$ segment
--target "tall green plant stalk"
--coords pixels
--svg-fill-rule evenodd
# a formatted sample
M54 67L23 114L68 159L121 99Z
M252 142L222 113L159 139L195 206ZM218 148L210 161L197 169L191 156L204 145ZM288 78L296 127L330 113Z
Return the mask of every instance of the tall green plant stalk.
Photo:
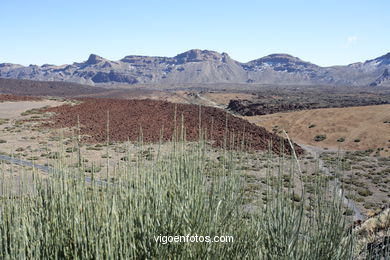
M3 193L0 202L0 259L191 259L352 259L352 236L348 231L340 200L338 196L328 196L329 190L324 183L318 183L316 193L309 197L302 192L300 202L293 201L294 189L284 189L282 175L289 174L294 177L294 166L290 172L285 167L285 158L280 158L279 165L275 171L268 167L268 180L275 176L278 184L267 190L268 202L260 210L248 211L244 201L244 185L239 168L236 164L236 158L242 158L242 154L228 149L228 142L226 138L222 168L207 169L208 147L202 139L197 144L187 145L185 138L185 127L178 133L175 123L175 135L171 150L147 163L141 153L137 153L137 161L132 164L129 160L120 163L109 175L115 174L117 180L112 184L107 177L107 185L86 182L82 169L67 168L59 159L51 177L44 180L37 178L32 179L35 192L20 194L16 197L4 192L6 188L4 167L0 167ZM234 237L234 243L157 243L154 238L160 235L188 235L216 236L229 235ZM142 129L138 149L143 152ZM303 209L309 204L313 209L308 212ZM229 139L234 145L235 139L233 134ZM269 153L269 161L276 155ZM107 135L107 148L110 139Z

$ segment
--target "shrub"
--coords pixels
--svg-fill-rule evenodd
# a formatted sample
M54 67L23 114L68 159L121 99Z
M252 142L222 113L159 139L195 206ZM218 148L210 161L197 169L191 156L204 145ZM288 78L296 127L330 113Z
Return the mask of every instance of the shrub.
M357 191L359 195L360 195L364 197L371 196L373 194L369 189L365 188L359 188Z
M22 116L32 115L36 114L34 115L39 114L43 114L42 110L40 109L32 109L28 110L24 112L21 113ZM42 109L44 109L43 107Z
M125 157L121 157L120 160L123 161L129 161L129 157L127 156L123 156Z
M338 139L337 138L337 142L344 142L346 140L344 139L346 138L342 137Z
M349 216L350 216L354 215L354 211L353 210L348 208L348 209L345 210L344 215Z
M102 183L93 173L89 183L85 178L83 169L88 172L96 172L105 166L78 167L70 169L55 163L54 174L44 181L34 177L35 195L23 197L4 196L0 205L0 259L22 259L26 258L53 259L242 259L352 259L352 237L342 207L342 200L337 196L328 196L329 189L319 180L312 187L316 194L311 194L308 207L307 194L298 195L282 185L292 177L269 167L268 179L275 185L263 193L266 204L258 211L246 210L244 188L238 167L225 167L229 164L234 165L233 155L225 155L226 162L218 164L222 167L206 169L207 152L202 144L190 150L181 150L180 146L174 146L165 159L158 157L145 163L141 161L136 167L118 167L115 172L116 182L112 183L111 175L107 175L107 183ZM188 235L202 236L229 235L234 237L234 243L156 243L155 238L160 235ZM139 160L148 160L142 153ZM63 158L63 153L55 157Z
M67 147L65 151L67 153L72 153L77 151L78 150L77 147Z
M326 135L322 134L320 135L318 135L314 137L314 141L318 142L322 141L326 139Z
M0 118L0 125L4 124L9 122L9 119L4 119Z
M300 202L302 198L301 197L301 196L295 193L293 193L292 196L292 200L295 202Z
M58 159L60 157L60 153L58 152L50 152L47 156L47 158L52 159Z

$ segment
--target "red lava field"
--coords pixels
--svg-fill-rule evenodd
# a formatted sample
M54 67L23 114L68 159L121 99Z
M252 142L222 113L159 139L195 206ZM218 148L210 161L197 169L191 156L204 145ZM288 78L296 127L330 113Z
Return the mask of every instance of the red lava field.
M177 115L176 125L179 130L183 120L186 136L186 140L191 141L199 140L199 113L201 120L201 129L207 130L207 139L214 141L214 145L221 147L224 143L224 136L230 136L232 132L238 141L237 136L244 137L245 143L253 150L268 150L271 139L273 144L271 149L276 153L280 153L281 142L284 142L285 152L291 154L291 149L287 141L243 119L231 115L220 109L209 107L200 107L196 105L176 104L162 101L148 100L94 99L85 97L79 105L64 105L47 109L44 111L56 113L51 119L42 126L57 128L77 126L77 117L79 117L81 134L87 136L85 142L105 142L107 138L107 111L109 111L109 139L115 141L138 140L142 127L143 142L158 142L163 132L162 141L172 140L175 126L175 110ZM303 154L302 148L295 144L296 154Z
M21 96L13 95L4 94L0 94L0 101L38 101L42 99L38 97Z

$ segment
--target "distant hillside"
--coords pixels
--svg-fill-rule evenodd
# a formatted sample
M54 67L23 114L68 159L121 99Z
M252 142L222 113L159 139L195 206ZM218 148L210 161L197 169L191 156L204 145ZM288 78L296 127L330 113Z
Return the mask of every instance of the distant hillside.
M322 67L300 59L287 54L274 54L245 63L233 60L228 54L213 51L196 49L185 52L174 57L154 57L129 55L118 61L111 61L92 53L85 62L76 62L72 64L59 66L46 64L41 66L34 65L24 66L7 63L0 64L0 77L5 78L72 82L91 85L108 84L172 84L205 83L247 83L287 85L320 85L337 86L341 85L352 86L390 86L388 71L390 67L390 53L372 60L361 63L356 63L344 66Z
M8 94L28 96L72 96L92 94L99 93L104 91L103 89L91 86L77 84L75 83L64 82L42 81L23 80L9 79L0 78L0 94Z

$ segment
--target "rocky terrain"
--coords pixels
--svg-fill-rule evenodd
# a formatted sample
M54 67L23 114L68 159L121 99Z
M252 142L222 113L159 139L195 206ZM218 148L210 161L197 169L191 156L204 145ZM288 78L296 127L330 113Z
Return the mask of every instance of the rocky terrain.
M343 66L322 67L300 59L287 54L273 54L245 63L239 62L233 59L226 53L219 53L214 51L193 49L173 57L156 57L131 55L117 61L112 61L94 54L90 55L86 61L61 66L46 64L39 66L35 65L25 66L7 63L0 63L0 77L4 78L42 80L47 81L65 81L91 85L114 84L177 84L200 83L208 84L217 83L257 84L296 85L319 85L370 86L390 86L390 82L388 70L390 66L390 53L372 60Z
M271 150L277 153L281 152L281 143L283 142L285 152L290 153L291 149L288 141L262 128L243 119L227 113L221 109L184 104L177 104L166 102L150 100L129 100L107 99L80 99L81 103L76 105L64 105L47 109L43 112L54 112L55 116L42 126L58 128L77 126L78 116L81 127L81 134L85 136L85 142L105 142L107 138L107 122L109 122L109 139L115 141L137 141L141 134L145 142L171 141L176 127L177 135L180 135L182 123L185 130L186 141L199 141L199 127L207 134L206 139L211 141L215 146L224 147L225 136L228 140L227 144L232 144L236 147L240 147L243 141L250 149L259 150L268 150L272 141ZM295 144L296 154L302 154L304 150ZM229 138L232 134L235 138Z
M270 88L264 87L263 91L259 89L251 91L251 95L244 98L237 98L231 99L227 105L227 109L235 113L246 116L264 115L282 112L298 111L303 110L323 108L332 108L355 107L390 104L390 89L377 86L375 88L371 87L365 87L361 88L355 87L339 87L335 88L325 87L307 87L303 90L298 88Z
M0 94L0 102L13 101L37 101L42 99L38 97L24 96L18 96L14 95Z
M28 96L62 96L62 97L82 95L90 95L104 92L104 89L90 86L67 82L62 82L25 80L11 79L0 78L0 94L4 94Z

